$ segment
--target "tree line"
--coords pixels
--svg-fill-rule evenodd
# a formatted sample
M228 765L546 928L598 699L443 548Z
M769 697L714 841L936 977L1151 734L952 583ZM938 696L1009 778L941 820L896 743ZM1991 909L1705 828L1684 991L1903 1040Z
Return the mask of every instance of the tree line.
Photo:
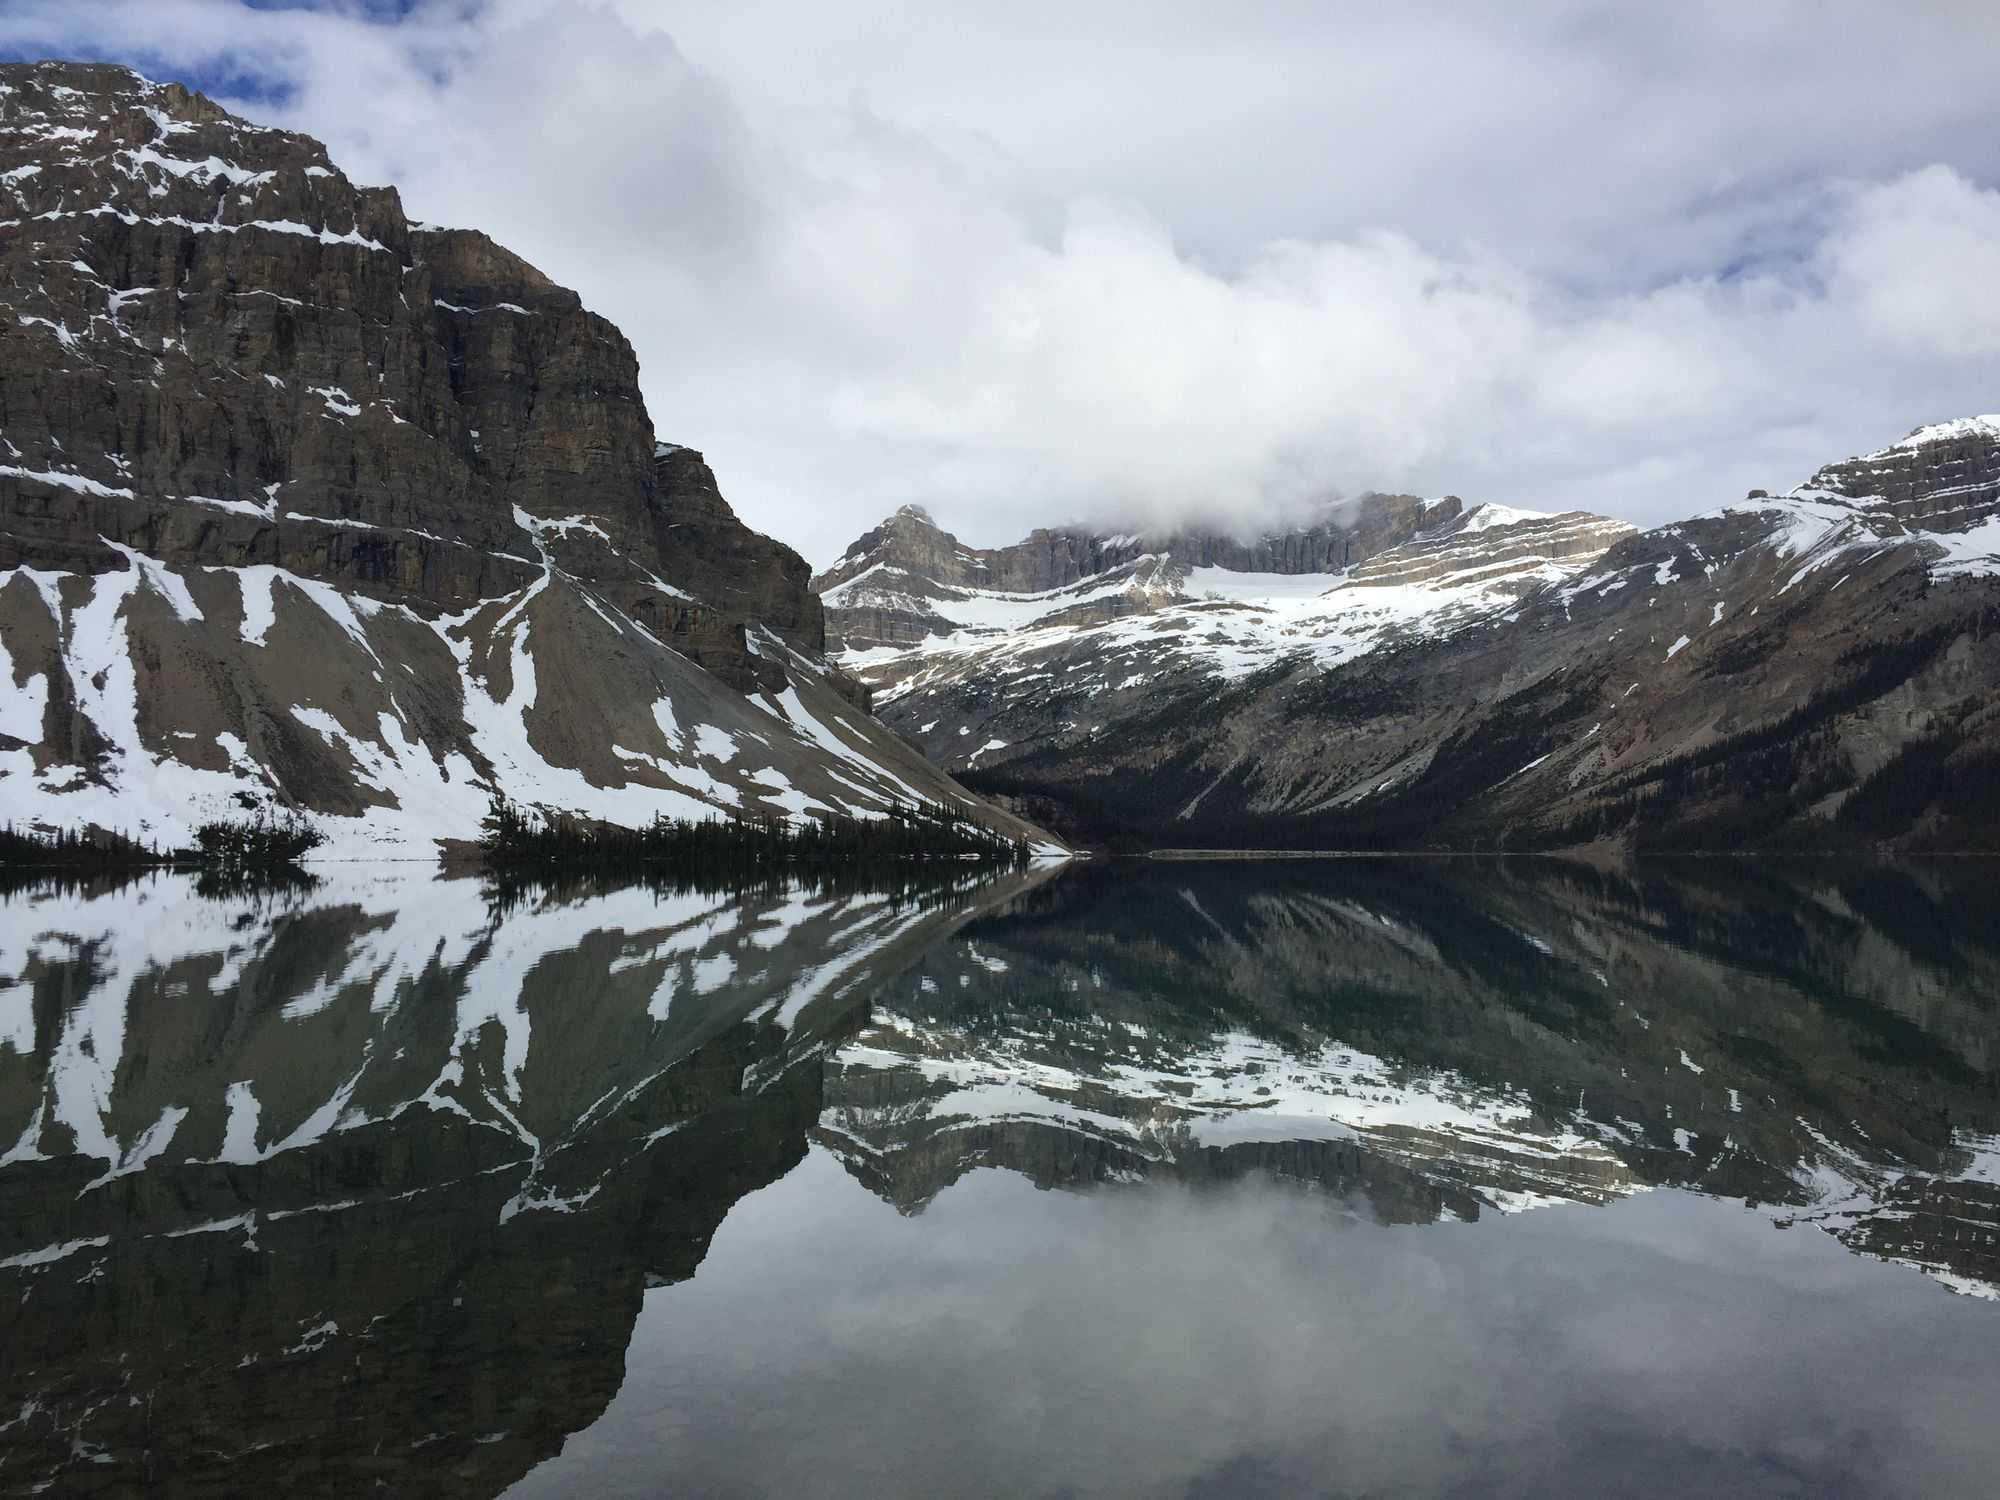
M1030 862L1029 845L943 808L900 806L879 817L823 816L793 820L770 814L733 813L700 821L657 816L645 826L626 827L526 808L496 792L483 821L479 848L489 868L526 867L580 870L647 868L690 879L739 880L779 870L879 869L928 860L1017 868Z
M262 812L251 818L214 820L200 825L188 846L162 848L157 841L142 842L108 830L44 830L18 827L11 822L0 828L0 866L112 872L159 867L186 867L225 872L257 870L289 866L325 842L322 831L293 812L275 816Z

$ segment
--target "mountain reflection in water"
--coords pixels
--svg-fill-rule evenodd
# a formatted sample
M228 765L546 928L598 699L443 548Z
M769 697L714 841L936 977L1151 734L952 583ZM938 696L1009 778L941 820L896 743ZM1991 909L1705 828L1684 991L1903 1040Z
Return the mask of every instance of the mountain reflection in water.
M314 890L208 899L179 877L8 897L0 922L0 1493L595 1494L1978 1494L2000 1460L2000 937L2000 898L1983 867L1392 861L1103 865L925 890L535 891L507 901L475 881L339 866Z

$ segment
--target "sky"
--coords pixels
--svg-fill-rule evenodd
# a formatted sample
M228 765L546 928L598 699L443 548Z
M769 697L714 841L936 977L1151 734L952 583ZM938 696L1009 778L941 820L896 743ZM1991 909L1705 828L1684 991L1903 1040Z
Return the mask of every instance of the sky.
M1992 82L2000 9L1984 0L1682 0L1676 4L1142 0L845 0L5 0L0 56L110 59L201 88L243 115L317 135L353 180L397 185L413 218L486 229L618 324L636 348L659 436L705 450L738 513L824 564L898 504L919 502L967 541L993 545L1045 524L1281 526L1328 498L1381 489L1601 512L1652 525L1806 479L1820 464L1887 444L1926 421L2000 410L2000 136Z

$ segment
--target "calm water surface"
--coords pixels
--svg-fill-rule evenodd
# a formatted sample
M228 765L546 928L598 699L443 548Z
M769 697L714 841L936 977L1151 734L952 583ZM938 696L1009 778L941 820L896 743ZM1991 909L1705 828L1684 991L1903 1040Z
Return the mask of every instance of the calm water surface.
M0 901L0 1494L548 1496L1992 1496L2000 1477L2000 891L1990 866L1348 862L1100 865L932 892L570 890L512 893L390 869L330 868L315 890L213 899L176 877L102 890L20 891Z

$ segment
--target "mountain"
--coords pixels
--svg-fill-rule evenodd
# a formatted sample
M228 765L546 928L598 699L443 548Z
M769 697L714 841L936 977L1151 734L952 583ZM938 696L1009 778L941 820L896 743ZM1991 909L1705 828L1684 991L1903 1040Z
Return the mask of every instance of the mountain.
M1604 842L1665 849L1834 848L1990 849L2000 843L2000 646L1991 629L2000 599L2000 416L1923 427L1890 447L1828 466L1784 496L1763 493L1645 533L1597 518L1446 505L1437 521L1384 499L1386 547L1346 559L1340 575L1203 568L1168 547L1038 595L985 591L921 570L920 516L902 515L816 583L848 665L874 688L881 715L979 788L1090 839L1153 845L1284 847L1557 847Z
M1156 606L1177 597L1189 568L1292 575L1336 573L1384 548L1460 515L1456 497L1427 501L1411 496L1369 495L1355 505L1331 506L1315 524L1244 543L1226 535L1188 531L1160 537L1137 534L1108 535L1079 528L1038 529L1012 547L970 550L939 528L923 507L909 504L857 541L840 561L812 582L828 608L830 637L835 648L856 651L923 643L927 637L1037 623L1081 623Z
M866 713L866 693L826 662L823 613L798 554L741 524L698 451L655 439L629 343L571 293L480 233L410 222L394 190L352 185L312 139L235 119L201 96L112 67L45 64L0 67L0 634L0 804L15 823L104 828L176 844L201 820L279 804L305 810L331 834L331 852L431 853L439 841L473 837L494 787L523 802L634 825L659 814L873 812L913 800L959 808L1015 833L1024 826L970 797Z
M1552 516L1486 504L1467 511L1456 496L1433 500L1373 494L1329 510L1315 525L1245 541L1210 533L1104 535L1079 529L1037 530L1021 543L998 549L967 549L918 506L908 505L856 542L838 564L811 581L826 608L830 645L892 697L912 673L905 648L923 646L924 667L942 651L990 645L1003 633L1093 624L1178 604L1228 601L1266 610L1353 582L1373 587L1420 586L1464 603L1481 591L1511 596L1539 577L1565 575L1632 528L1578 511Z
M1082 757L1140 722L1294 659L1323 670L1394 643L1453 633L1511 608L1537 585L1569 579L1633 530L1624 523L1578 511L1553 515L1444 498L1373 494L1329 509L1314 525L1246 541L1203 533L1103 536L1078 530L1038 531L1013 548L969 550L911 505L859 540L836 567L815 578L839 660L871 687L878 711L944 766L995 771L1027 756Z

